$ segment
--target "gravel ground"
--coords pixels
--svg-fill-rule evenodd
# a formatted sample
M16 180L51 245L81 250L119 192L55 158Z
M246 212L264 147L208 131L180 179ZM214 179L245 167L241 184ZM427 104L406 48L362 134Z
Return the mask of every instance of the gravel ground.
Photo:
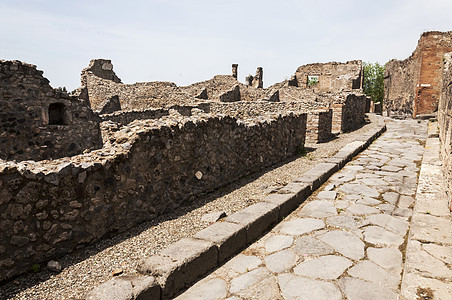
M197 199L171 213L140 225L90 246L76 251L59 260L63 267L63 271L58 274L52 273L45 268L36 273L26 274L0 286L0 299L83 299L86 293L94 287L112 278L112 273L120 270L123 275L135 275L138 263L148 256L155 254L170 244L184 237L190 237L210 224L201 221L201 217L207 213L217 211L225 211L228 215L252 204L258 202L275 187L283 185L299 177L324 158L333 155L341 148L363 133L375 127L376 123L370 123L351 133L342 134L337 138L327 143L305 145L310 148L308 153L244 178Z

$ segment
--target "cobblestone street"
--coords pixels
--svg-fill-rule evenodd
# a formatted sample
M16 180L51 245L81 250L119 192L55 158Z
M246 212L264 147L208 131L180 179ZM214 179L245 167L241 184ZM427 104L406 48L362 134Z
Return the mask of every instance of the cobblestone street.
M452 299L450 287L452 276L450 265L452 239L446 197L438 197L439 184L430 186L428 177L420 180L423 190L416 195L418 179L423 157L426 164L437 165L432 168L440 175L437 138L427 139L427 122L414 120L387 120L387 131L368 148L334 175L301 206L263 237L180 295L176 299L393 299L403 298L412 299L435 295L437 299ZM425 206L425 201L418 204L414 201L425 194L430 205ZM428 146L425 155L424 148L426 141Z

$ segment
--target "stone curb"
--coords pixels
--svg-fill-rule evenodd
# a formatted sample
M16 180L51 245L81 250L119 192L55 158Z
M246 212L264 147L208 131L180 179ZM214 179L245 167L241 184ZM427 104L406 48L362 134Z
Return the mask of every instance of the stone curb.
M151 256L139 265L138 270L142 275L121 281L122 277L115 278L108 281L90 291L87 298L91 300L106 299L104 295L115 295L114 299L122 300L137 299L168 299L173 296L222 263L259 238L267 230L293 211L302 203L333 174L340 169L355 156L367 147L387 129L384 121L380 118L377 128L361 136L355 141L346 145L333 156L316 165L302 176L274 193L267 196L260 202L243 209L220 221L211 225L197 233L193 238L184 238L166 248L158 255ZM133 282L140 282L139 286L132 291L135 286ZM143 284L148 280L148 285Z

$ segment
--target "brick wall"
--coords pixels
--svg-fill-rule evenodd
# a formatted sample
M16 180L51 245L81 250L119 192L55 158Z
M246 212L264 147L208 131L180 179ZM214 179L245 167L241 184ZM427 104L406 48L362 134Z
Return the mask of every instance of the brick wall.
M392 60L386 65L385 78L385 86L384 109L395 114L412 114L413 116L436 113L441 92L443 59L444 53L452 51L452 31L446 32L441 32L434 31L423 33L413 54L407 59L403 61Z

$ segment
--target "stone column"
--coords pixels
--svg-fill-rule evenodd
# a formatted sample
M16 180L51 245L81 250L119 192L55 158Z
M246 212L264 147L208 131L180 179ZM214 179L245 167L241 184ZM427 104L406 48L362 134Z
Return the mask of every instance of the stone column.
M263 69L262 67L258 67L256 71L256 75L254 77L252 84L253 87L258 88L263 88Z
M232 75L236 80L238 77L238 64L232 64Z

